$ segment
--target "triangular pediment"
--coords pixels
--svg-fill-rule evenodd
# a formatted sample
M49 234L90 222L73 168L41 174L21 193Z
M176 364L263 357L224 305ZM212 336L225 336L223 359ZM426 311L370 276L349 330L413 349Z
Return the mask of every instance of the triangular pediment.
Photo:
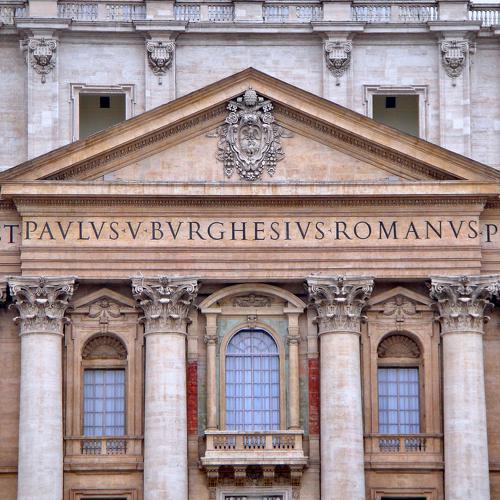
M388 308L395 308L397 305L411 307L416 311L429 311L432 301L430 298L419 293L404 287L399 286L373 296L368 302L371 310L385 310Z
M14 167L0 174L0 181L60 180L155 182L243 182L235 172L229 179L222 163L217 157L217 139L213 134L225 121L228 115L227 104L251 88L272 104L274 121L284 132L280 139L284 154L272 177L265 171L260 180L282 182L334 182L363 181L378 182L448 180L492 181L500 179L500 173L494 169L378 123L366 117L250 68L225 79L133 118L81 141L76 142Z
M102 308L107 308L115 310L119 313L136 309L136 304L134 300L108 288L101 288L74 300L73 306L73 310L77 312L88 312L96 305Z

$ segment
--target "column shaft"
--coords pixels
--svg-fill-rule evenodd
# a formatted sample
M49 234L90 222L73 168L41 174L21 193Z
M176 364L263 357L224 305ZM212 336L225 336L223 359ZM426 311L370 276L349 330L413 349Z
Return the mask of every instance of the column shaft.
M483 339L484 323L488 320L487 312L493 307L489 300L500 291L500 276L481 276L477 277L432 277L431 297L436 299L435 307L439 314L443 344L443 394L445 469L445 499L450 500L490 500L487 428L484 379Z
M289 427L292 429L299 429L300 417L299 371L299 358L298 339L289 340L289 399L288 403L289 415Z
M146 341L145 415L144 448L144 485L145 497L151 500L188 499L187 466L187 419L186 386L186 340L184 335L176 333L147 334Z
M365 500L365 492L363 431L359 336L360 330L361 313L373 288L373 280L368 278L345 278L311 278L307 281L311 304L318 312L317 320L320 338L320 416L321 480L321 497L326 500Z
M146 347L145 416L144 447L144 498L148 500L176 500L188 498L187 422L186 381L186 336L189 311L198 290L197 280L190 279L161 277L156 279L146 279L141 277L132 279L133 294L144 312Z
M359 337L350 333L324 334L320 336L320 409L321 449L321 484L322 498L341 500L347 498L360 500L365 499L362 406L360 373Z
M9 279L10 290L19 314L21 342L21 364L20 397L18 480L17 499L22 500L63 500L63 429L62 406L62 339L65 312L75 287L73 278L39 278L17 277Z
M453 334L449 333L443 336L443 390L445 450L445 495L448 500L490 499L486 411L485 398L482 336L478 334Z

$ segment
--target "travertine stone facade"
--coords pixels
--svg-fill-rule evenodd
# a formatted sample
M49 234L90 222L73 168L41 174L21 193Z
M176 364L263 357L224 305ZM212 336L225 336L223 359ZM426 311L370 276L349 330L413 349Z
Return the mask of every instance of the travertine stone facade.
M0 172L0 488L2 500L88 500L98 498L137 500L227 500L233 498L296 500L423 498L427 500L492 500L500 496L499 320L500 174L496 169L385 126L318 96L325 81L332 93L354 103L353 83L360 68L355 56L364 49L371 65L378 47L361 44L378 27L351 23L361 34L322 30L320 48L307 64L330 64L320 82L292 67L313 93L253 69L246 69L86 139ZM135 98L135 110L144 110L145 102L196 84L176 77L181 66L201 48L196 37L212 24L193 21L200 33L166 19L155 28L153 20L133 23L134 30L158 30L135 45L132 24L115 22L116 31L93 39L94 76L106 74L99 64L103 40L116 36L128 44L112 64L139 56L152 93L141 95L124 67L115 89ZM24 34L38 42L26 51L44 48L29 70L37 90L53 89L71 44L87 45L87 35L75 38L71 28L112 26L74 21L64 33ZM466 45L435 37L432 53L443 74L454 101L465 89L464 72L473 72L475 51L461 52ZM294 28L293 44L281 47L289 57L317 49L314 37L299 22L259 24L263 38ZM278 15L263 4L236 3L237 22L224 24L235 31L246 16ZM407 81L397 91L413 91L431 103L439 89ZM22 18L0 30L35 29L55 20ZM97 78L71 80L73 96L102 87ZM188 6L153 3L145 12L170 17ZM351 16L350 3L322 4L324 16ZM475 148L473 126L470 138L454 130L446 131L451 141ZM425 43L420 22L411 36L423 42L418 54L424 79ZM436 135L436 116L447 110L429 109L424 129ZM361 96L383 95L385 83L368 82ZM235 54L245 53L247 43L257 51L258 39L250 34L244 44L235 43ZM211 42L235 42L236 34L211 33ZM461 6L441 3L443 15L458 16ZM478 37L494 41L496 31L480 29ZM226 15L224 10L205 9L199 16ZM75 71L91 61L71 59ZM114 4L105 15L125 16ZM308 30L320 30L319 22L307 23ZM402 48L393 43L388 50L399 54ZM307 11L291 9L298 20ZM34 134L29 147L41 146ZM238 63L228 58L227 72Z

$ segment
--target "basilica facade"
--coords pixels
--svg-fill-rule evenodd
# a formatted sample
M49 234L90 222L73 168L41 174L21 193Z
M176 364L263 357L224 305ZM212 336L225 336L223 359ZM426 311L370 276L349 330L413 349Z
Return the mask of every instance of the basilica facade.
M308 2L30 1L0 2L0 87L3 91L0 156L0 498L7 500L486 500L500 498L500 196L499 6L453 1L423 2Z

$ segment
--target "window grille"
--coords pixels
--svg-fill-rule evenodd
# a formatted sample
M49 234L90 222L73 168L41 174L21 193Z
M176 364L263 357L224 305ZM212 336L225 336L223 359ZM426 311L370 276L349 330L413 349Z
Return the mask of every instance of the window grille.
M125 369L86 369L84 372L84 427L83 434L86 436L123 436L125 432Z
M262 431L279 429L280 395L279 364L279 357L278 348L273 338L263 330L253 329L247 329L239 332L231 339L227 347L225 362L226 422L226 429L240 431Z
M378 368L378 396L379 418L379 432L383 434L412 434L420 432L419 386L419 372L418 368L410 368L395 367L391 368Z

